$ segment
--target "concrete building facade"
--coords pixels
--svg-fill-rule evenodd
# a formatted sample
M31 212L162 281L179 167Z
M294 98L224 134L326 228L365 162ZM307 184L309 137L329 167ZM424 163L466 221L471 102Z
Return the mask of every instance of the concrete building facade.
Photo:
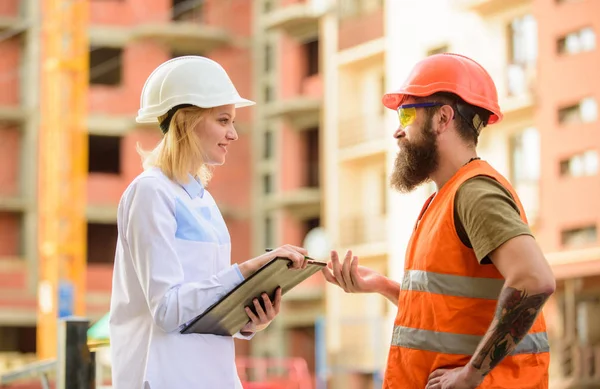
M321 174L323 98L322 19L326 11L326 2L311 0L254 1L254 74L254 95L257 101L252 139L253 154L252 191L253 197L252 220L253 232L252 251L259 252L285 244L302 246L308 232L321 225L322 194L322 178ZM256 334L251 353L257 357L281 357L304 358L314 380L317 367L318 322L324 313L324 282L320 274L316 274L284 297L281 316L264 333Z
M90 46L90 69L88 105L89 163L87 186L87 271L86 316L93 321L108 313L116 236L116 209L121 195L128 184L143 169L135 147L138 143L145 149L153 148L161 138L158 126L140 126L134 122L143 83L154 68L169 58L189 54L205 55L222 63L243 96L253 96L252 77L251 2L239 0L214 1L170 0L156 2L128 1L91 1L89 34ZM6 0L0 4L0 108L0 167L0 356L0 371L34 358L36 345L35 335L37 300L36 198L44 193L37 193L37 155L39 122L39 87L41 23L40 2L33 0ZM208 188L220 206L232 235L233 261L242 261L252 257L250 211L251 206L250 163L253 109L239 110L236 120L239 140L232 145L226 165L217 169ZM249 342L239 342L240 354L248 354Z
M381 106L381 94L398 87L414 64L428 54L449 51L470 55L487 68L497 84L505 121L484 130L478 152L511 180L525 205L533 230L555 271L559 289L546 308L553 351L552 381L555 388L598 381L599 335L594 326L599 310L600 245L598 241L598 123L599 79L593 75L600 65L597 37L600 32L600 7L595 0L432 0L425 2L402 0L231 0L91 1L89 131L87 316L94 321L108 311L117 203L128 182L142 170L135 144L150 148L161 138L156 126L138 126L133 120L144 80L158 64L177 55L202 54L221 62L242 94L258 102L257 106L240 110L235 122L241 138L232 146L226 165L217 169L209 188L221 207L233 239L233 261L244 260L285 243L303 245L308 232L320 225L326 229L330 246L342 253L351 248L363 263L399 281L402 277L405 249L419 209L435 188L429 184L405 196L391 191L388 181L397 151L393 133L398 124L397 115ZM36 156L39 121L40 18L37 0L5 0L0 3L0 227L0 354L0 370L32 357L16 359L8 352L35 353L37 273L36 222ZM282 316L251 342L237 342L239 353L263 357L302 357L319 386L328 381L330 388L379 388L396 309L379 296L347 295L317 274L284 298Z
M351 248L361 259L361 264L377 269L397 281L402 279L405 250L415 221L425 200L436 188L428 184L409 194L401 195L389 189L388 180L398 149L392 135L398 124L396 113L389 111L377 114L380 102L380 85L387 91L398 88L416 62L434 52L456 52L470 56L487 68L497 85L501 107L506 115L502 123L485 128L477 151L512 182L524 203L532 228L555 272L558 282L558 291L546 307L552 350L552 386L557 388L578 387L599 380L594 365L600 360L598 334L592 325L599 312L598 263L600 257L597 231L598 203L598 82L591 74L599 67L597 40L600 17L595 1L527 1L466 0L417 2L393 0L383 4L383 27L366 16L356 19L354 31L370 31L358 36L367 40L343 47L350 39L342 39L344 20L332 21L328 31L331 49L325 75L325 145L325 224L333 246L343 252ZM339 288L327 286L327 352L332 388L361 387L378 387L390 340L396 308L379 297L345 294ZM362 133L358 141L347 140L352 128L344 123L354 124ZM369 1L339 1L338 5L368 7ZM381 72L383 81L378 85L374 73ZM369 35L381 30L381 39ZM367 352L369 346L382 352ZM362 220L361 226L348 221Z

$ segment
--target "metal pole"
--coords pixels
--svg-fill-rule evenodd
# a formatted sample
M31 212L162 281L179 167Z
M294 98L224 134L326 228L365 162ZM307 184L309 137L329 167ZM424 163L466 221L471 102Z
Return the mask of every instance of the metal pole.
M319 316L315 322L315 350L316 372L316 389L325 389L327 386L327 376L328 372L327 361L326 336L326 324L325 317Z
M71 317L59 320L58 343L57 357L58 356L56 389L95 389L95 354L91 353L87 345L87 331L89 327L89 320L82 318Z

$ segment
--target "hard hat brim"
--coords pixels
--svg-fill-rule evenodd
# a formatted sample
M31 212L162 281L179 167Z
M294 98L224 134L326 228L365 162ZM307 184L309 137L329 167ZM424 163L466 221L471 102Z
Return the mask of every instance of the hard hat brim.
M159 117L167 113L172 108L178 105L185 104L189 104L194 105L200 108L211 108L233 104L237 108L241 108L255 105L256 102L237 96L230 98L223 99L220 101L213 101L209 104L198 99L190 98L186 98L185 97L180 99L175 99L171 101L166 101L159 106L154 106L139 110L136 119L135 119L137 123L156 123Z

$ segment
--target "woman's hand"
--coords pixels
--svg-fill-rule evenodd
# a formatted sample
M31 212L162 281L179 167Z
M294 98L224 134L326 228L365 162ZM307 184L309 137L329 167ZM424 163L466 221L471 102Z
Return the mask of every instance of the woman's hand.
M247 278L267 263L277 257L291 259L291 269L304 269L307 264L307 260L306 255L308 254L307 249L287 244L267 252L259 256L237 265L244 278Z
M263 309L257 297L254 299L253 303L256 314L249 307L245 307L246 312L251 321L246 324L240 331L241 334L247 336L253 333L264 330L279 313L282 294L281 287L277 287L275 294L275 298L272 303L267 293L263 293L261 297L264 303L265 309Z

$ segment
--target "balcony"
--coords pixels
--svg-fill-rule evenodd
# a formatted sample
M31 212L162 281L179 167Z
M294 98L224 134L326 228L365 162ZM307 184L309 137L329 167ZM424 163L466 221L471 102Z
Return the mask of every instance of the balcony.
M278 209L285 208L293 215L301 219L304 219L318 216L320 214L321 202L321 195L319 187L304 187L291 190L270 195L267 202L268 209Z
M117 217L117 205L93 205L89 204L86 209L86 217L89 222L98 223L116 223Z
M88 132L93 135L112 136L124 136L135 128L146 126L157 126L153 123L147 124L137 124L132 116L121 116L98 114L92 114L88 116L87 123Z
M600 247L592 247L573 250L569 250L546 254L547 259L557 280L562 280L595 275L600 275Z
M151 21L138 25L134 30L133 35L134 39L151 39L161 43L169 47L175 52L196 53L200 54L204 52L210 51L231 43L232 38L227 30L207 23L207 15L200 2L188 0L180 3L174 7L174 11L172 20L164 21Z
M271 30L278 29L293 37L301 40L310 37L318 35L319 21L324 12L323 8L317 6L313 0L308 2L299 3L283 6L268 13L264 19L264 24L267 30Z
M520 6L525 4L529 4L531 0L452 0L454 7L460 10L475 12L483 16L487 16Z
M352 118L344 119L339 121L339 136L340 160L345 161L363 158L386 152L387 143L384 117L377 113L371 114L365 114Z
M271 118L280 117L285 117L295 129L302 130L318 127L320 122L322 100L318 98L300 95L292 98L268 103L265 109L266 116Z
M24 109L19 106L0 106L0 123L13 124L21 124L25 121L27 116Z
M341 11L343 14L339 22L338 39L338 50L341 51L376 40L384 36L384 25L385 19L382 5L375 7L369 7L347 9Z
M347 247L356 247L361 256L373 256L385 253L385 247L387 240L386 216L382 214L377 215L357 215L343 218L340 223L339 232L341 245Z
M24 198L12 196L0 195L0 211L17 212L21 212L25 210L28 205Z
M121 48L131 41L133 35L130 27L123 27L108 25L93 25L88 28L89 40L91 46L100 47Z
M559 366L558 371L553 379L553 388L569 389L584 388L598 388L600 380L600 345L584 345L557 340L556 344L553 351L555 356L559 361Z
M4 15L0 15L0 32L4 32L11 31L17 34L25 30L27 26L19 17L15 16Z
M331 356L331 367L335 370L350 370L367 373L378 371L384 367L389 343L390 331L389 326L384 317L370 316L362 316L360 317L344 317L339 319L335 325L339 330L341 341L340 347Z

